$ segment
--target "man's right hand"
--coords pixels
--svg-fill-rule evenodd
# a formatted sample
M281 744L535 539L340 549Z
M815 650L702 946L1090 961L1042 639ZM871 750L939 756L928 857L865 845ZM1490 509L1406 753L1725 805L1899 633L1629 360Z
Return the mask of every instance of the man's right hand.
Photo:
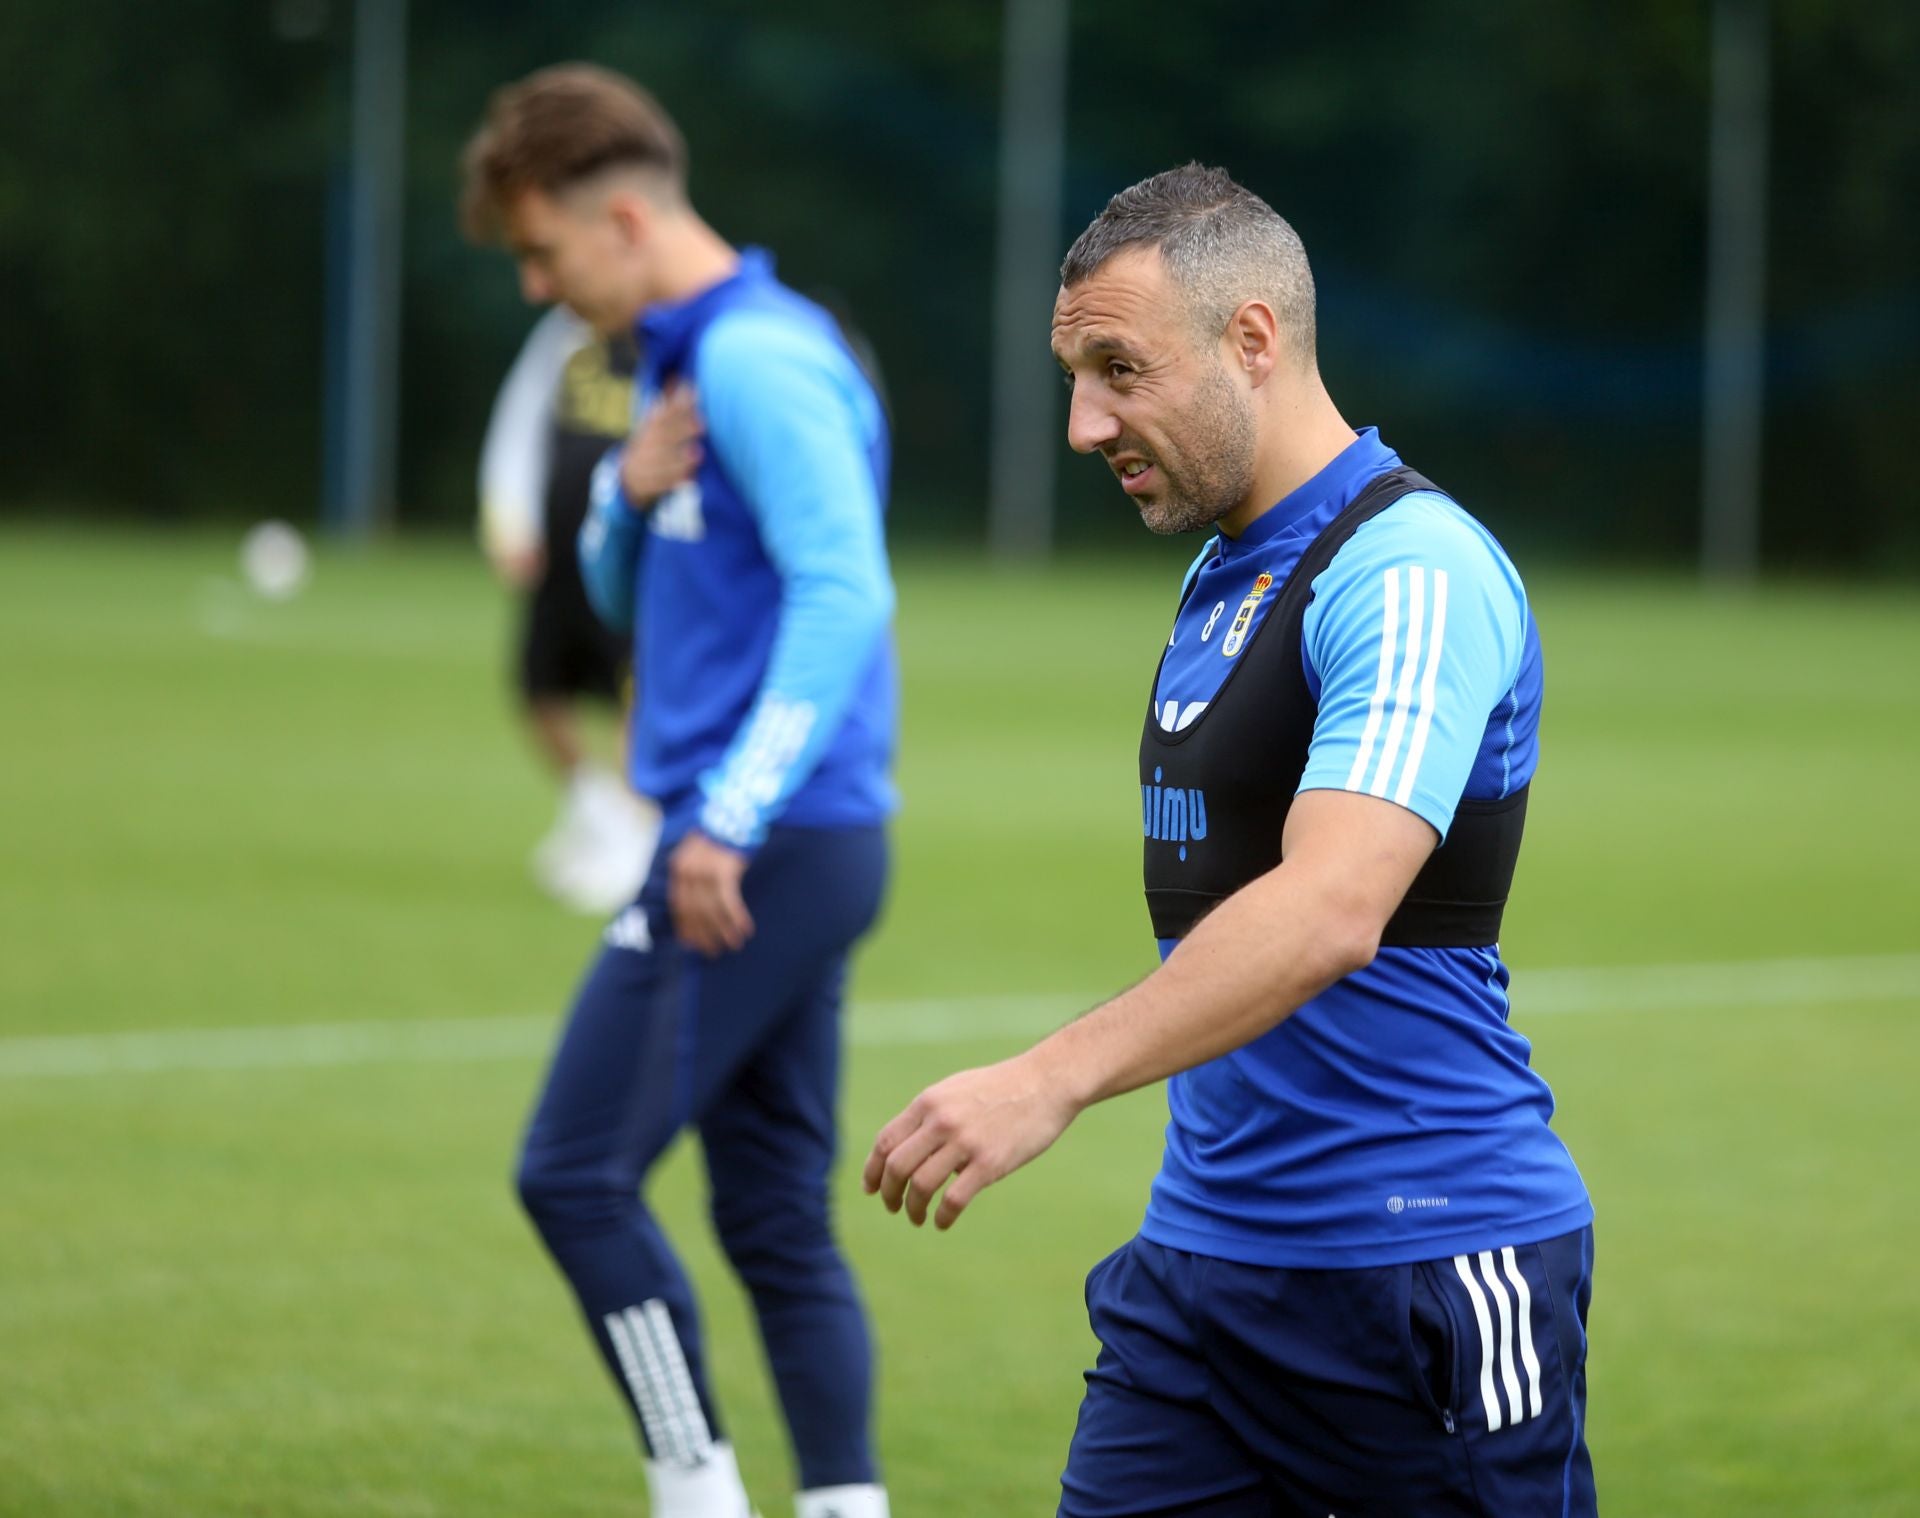
M620 482L628 501L637 509L647 509L661 496L690 479L701 461L704 427L692 388L678 381L669 387L635 428L621 451Z
M935 1194L946 1188L933 1217L938 1230L948 1230L979 1191L1035 1159L1055 1142L1086 1103L1068 1089L1070 1083L1048 1069L1049 1043L1044 1043L996 1065L961 1072L925 1090L878 1134L863 1171L863 1188L870 1194L879 1194L890 1213L904 1209L916 1228L926 1222Z

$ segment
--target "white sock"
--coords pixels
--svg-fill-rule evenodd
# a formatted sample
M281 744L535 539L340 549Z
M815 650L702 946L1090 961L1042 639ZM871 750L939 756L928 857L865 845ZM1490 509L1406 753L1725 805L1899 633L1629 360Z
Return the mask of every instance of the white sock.
M889 1518L889 1506L886 1488L877 1484L855 1484L806 1490L796 1495L796 1518Z
M751 1518L752 1511L732 1446L724 1440L710 1444L706 1457L697 1465L655 1460L647 1460L647 1478L652 1518Z
M593 760L584 760L573 769L568 778L567 787L569 805L588 820L596 820L610 810L619 809L626 796L625 787L613 772Z

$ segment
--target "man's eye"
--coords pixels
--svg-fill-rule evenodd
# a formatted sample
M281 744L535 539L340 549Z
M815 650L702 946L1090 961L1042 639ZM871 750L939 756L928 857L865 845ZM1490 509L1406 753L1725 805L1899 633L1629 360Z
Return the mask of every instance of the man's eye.
M1106 368L1107 377L1112 382L1118 382L1130 377L1132 373L1130 367L1120 361L1110 361Z

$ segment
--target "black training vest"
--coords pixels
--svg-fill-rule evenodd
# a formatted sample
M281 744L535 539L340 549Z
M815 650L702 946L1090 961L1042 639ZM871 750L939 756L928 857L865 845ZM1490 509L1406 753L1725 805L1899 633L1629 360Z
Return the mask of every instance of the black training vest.
M1403 466L1376 477L1305 550L1270 610L1209 705L1189 727L1168 733L1156 719L1157 668L1140 749L1146 896L1156 938L1182 938L1211 907L1281 862L1284 825L1307 762L1317 709L1303 666L1301 639L1312 583L1359 527L1407 494L1437 488ZM1446 841L1429 858L1383 932L1382 945L1409 947L1475 947L1496 942L1524 830L1527 787L1497 801L1462 800Z

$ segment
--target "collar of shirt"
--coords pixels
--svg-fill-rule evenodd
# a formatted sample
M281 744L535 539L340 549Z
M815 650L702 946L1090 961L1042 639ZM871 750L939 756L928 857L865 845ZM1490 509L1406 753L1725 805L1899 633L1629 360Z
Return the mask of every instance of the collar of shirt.
M1401 463L1398 454L1380 441L1377 427L1360 428L1355 440L1306 482L1290 492L1248 526L1236 540L1222 533L1217 538L1219 560L1226 564L1250 552L1264 549L1291 527L1307 519L1335 515L1349 504L1371 479Z
M660 380L682 369L691 340L721 306L729 303L750 285L770 283L775 279L773 255L764 248L748 247L740 249L737 269L727 277L678 301L661 302L645 308L635 325L649 377L657 388Z

